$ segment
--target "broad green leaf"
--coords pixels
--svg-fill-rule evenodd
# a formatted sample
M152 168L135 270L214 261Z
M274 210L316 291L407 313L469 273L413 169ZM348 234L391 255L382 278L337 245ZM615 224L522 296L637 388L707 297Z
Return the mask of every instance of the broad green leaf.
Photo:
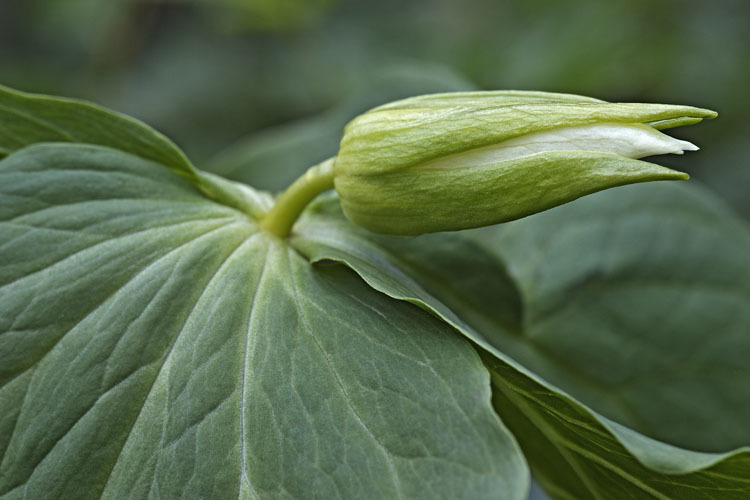
M85 143L115 148L164 165L192 182L208 196L254 216L259 215L262 211L257 195L252 191L227 182L215 176L197 171L184 154L172 141L142 122L87 102L57 97L27 94L0 85L0 158L35 143L58 142Z
M474 234L479 243L506 263L523 296L523 337L529 349L511 354L529 368L567 390L602 413L647 434L676 445L707 451L723 451L750 443L750 266L750 231L747 225L711 196L692 185L658 185L612 191L610 196L596 196L510 225L500 230L490 229Z
M397 255L400 267L501 350L607 416L673 444L706 451L721 451L750 443L750 384L750 366L744 361L750 357L750 310L747 306L750 289L750 270L746 265L750 247L750 233L744 223L695 185L657 185L616 190L514 223L462 234L425 235L415 240L367 237ZM506 263L514 278L507 276Z
M67 142L95 144L119 149L162 164L190 179L197 173L183 153L172 141L142 122L86 102L58 97L29 94L0 86L0 136L0 158L29 145L42 142Z
M495 407L519 441L536 479L553 498L584 500L643 498L670 499L746 499L750 490L750 447L723 454L699 453L678 448L653 440L600 416L549 384L496 355L486 352L484 358L492 372Z
M663 208L686 192L655 189L629 202L632 207L644 207L631 215L615 201L610 212L590 206L580 210L602 218L596 230L614 233L618 226L632 233L612 241L608 248L611 267L619 264L644 265L644 272L652 272L661 264L673 264L671 271L678 280L665 307L659 309L660 296L645 291L643 298L633 289L626 297L613 295L609 309L603 298L581 297L584 302L571 301L571 310L579 314L578 327L562 313L570 297L564 284L581 284L581 280L555 281L539 258L562 251L539 236L563 235L569 230L567 260L558 255L559 274L571 277L589 256L596 267L599 241L576 247L576 232L586 225L575 223L575 217L559 217L534 233L536 241L519 228L509 275L502 258L474 240L489 240L489 236L475 236L473 241L460 233L428 235L411 240L381 237L355 228L342 217L333 197L316 204L297 228L293 244L314 261L332 260L347 263L375 288L395 298L413 302L445 319L478 345L493 375L496 409L520 441L534 473L555 498L745 498L750 491L750 448L723 454L697 453L654 441L595 412L599 410L642 431L675 443L677 433L685 439L678 443L697 449L718 450L750 443L743 422L747 414L747 336L750 319L740 305L747 304L741 268L747 254L747 229L710 201L698 202L705 196L688 196L675 213L688 213L689 223L671 223ZM620 395L577 380L584 376L594 378L596 368L606 383L608 371L625 376L629 369L643 376L643 384L632 387L633 404L626 414L616 402ZM609 332L596 329L608 318L623 318L614 306L633 307L636 300L651 301L648 307L664 311L661 324L651 315L635 321L644 330L627 332L636 325L622 324L618 350ZM734 380L685 376L682 370L692 347L697 371L708 362L719 367L726 361ZM705 260L709 255L695 245L700 241L721 248L724 281L718 281ZM702 288L720 290L729 283L714 315L694 301ZM552 303L561 317L536 325L537 304ZM556 379L555 337L561 348L560 357L570 356L566 376ZM532 334L543 325L552 346L540 354ZM517 288L513 280L540 274L547 290L530 285ZM628 334L639 335L640 359L623 340ZM643 202L661 191L668 198L658 208ZM668 408L676 398L664 399L665 394L682 394L677 408ZM646 254L633 248L651 243L656 246ZM645 355L653 347L662 356L658 361ZM681 309L674 303L680 299L691 301L692 306ZM578 339L578 351L561 349ZM632 366L642 361L660 372ZM485 231L504 237L503 229L493 228ZM713 415L712 428L706 429L708 412ZM541 216L517 223L533 225ZM719 436L724 446L708 445ZM521 277L513 265L525 266ZM710 344L699 344L710 333ZM670 320L669 311L682 314ZM606 203L607 195L593 198ZM598 275L582 273L592 281ZM648 387L652 376L657 387ZM600 355L598 364L590 361Z
M375 292L344 266L313 266L284 242L259 231L253 217L208 199L195 185L159 164L120 151L91 145L42 144L14 153L0 163L0 498L525 498L529 473L515 441L493 411L488 373L471 346L443 322L413 306Z

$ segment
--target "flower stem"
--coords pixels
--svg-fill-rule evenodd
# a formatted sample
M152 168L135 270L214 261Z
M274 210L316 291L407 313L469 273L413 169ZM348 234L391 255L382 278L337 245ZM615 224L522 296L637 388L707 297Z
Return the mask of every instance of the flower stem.
M333 157L322 162L310 168L280 195L271 209L264 217L262 221L262 227L267 231L283 239L290 234L292 227L306 206L319 194L334 187Z

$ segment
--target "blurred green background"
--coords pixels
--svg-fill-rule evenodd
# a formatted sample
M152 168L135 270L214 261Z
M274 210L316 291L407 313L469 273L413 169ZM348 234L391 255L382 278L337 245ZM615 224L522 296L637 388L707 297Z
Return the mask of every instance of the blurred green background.
M681 103L717 109L720 119L674 133L703 147L701 152L681 158L659 158L659 162L684 170L710 187L745 216L750 216L750 150L744 146L749 134L750 101L746 97L750 73L750 4L741 0L588 1L566 2L547 0L432 0L360 2L352 0L183 0L161 1L123 0L0 0L0 82L18 89L86 98L142 119L175 139L199 166L270 190L282 189L302 168L335 153L342 125L359 112L383 102L420 93L467 89L530 89L579 93L609 100Z
M374 2L347 0L183 0L161 1L113 0L0 0L0 83L22 90L85 98L142 119L172 137L200 167L265 189L280 190L309 165L335 154L343 125L358 113L384 102L420 93L475 89L525 89L578 93L608 100L690 104L717 110L721 116L716 120L669 133L697 143L703 151L680 157L660 157L659 162L690 173L694 180L704 183L746 217L750 217L750 137L750 100L746 96L750 79L750 3L742 0L651 0L562 2L549 0L381 0Z

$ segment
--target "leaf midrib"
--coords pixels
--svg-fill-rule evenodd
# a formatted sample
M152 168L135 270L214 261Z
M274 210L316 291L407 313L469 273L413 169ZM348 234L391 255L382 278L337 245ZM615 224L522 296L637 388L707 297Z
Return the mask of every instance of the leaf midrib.
M216 278L232 259L237 252L256 237L263 233L255 232L250 234L244 239L240 240L236 247L232 250L227 255L216 268L209 279L201 292L194 301L181 326L178 330L168 348L151 383L145 393L140 405L138 413L133 420L122 443L118 457L114 462L103 484L99 497L101 500L105 492L112 473L122 457L122 451L129 441L136 424L140 418L143 410L156 382L170 359L175 347L179 341L187 323L195 312L197 304L200 302L213 283Z
M75 137L68 132L61 129L53 123L30 114L8 106L0 104L0 109L27 120L31 122L53 131L63 137L66 141L74 143L80 142Z
M253 316L256 309L257 301L266 273L268 266L268 261L271 250L267 242L261 272L256 282L248 316L245 337L242 365L240 392L240 416L239 420L240 430L241 451L240 462L241 468L239 476L237 498L241 498L241 493L243 481L246 483L251 494L256 500L261 500L258 494L249 479L247 473L247 465L246 463L247 451L245 435L245 420L246 396L245 392L247 375L248 358L251 335L251 329Z

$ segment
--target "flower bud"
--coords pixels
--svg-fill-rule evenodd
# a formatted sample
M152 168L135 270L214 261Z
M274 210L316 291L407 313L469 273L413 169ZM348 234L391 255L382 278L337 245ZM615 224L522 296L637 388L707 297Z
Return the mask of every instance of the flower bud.
M693 144L664 135L658 130L695 123L717 116L713 111L686 106L654 104L610 103L582 96L536 92L471 92L421 96L384 105L360 115L347 125L334 166L334 181L345 214L352 221L378 233L410 234L471 228L513 220L541 211L606 188L638 182L687 178L686 174L636 159L653 155L698 150Z

